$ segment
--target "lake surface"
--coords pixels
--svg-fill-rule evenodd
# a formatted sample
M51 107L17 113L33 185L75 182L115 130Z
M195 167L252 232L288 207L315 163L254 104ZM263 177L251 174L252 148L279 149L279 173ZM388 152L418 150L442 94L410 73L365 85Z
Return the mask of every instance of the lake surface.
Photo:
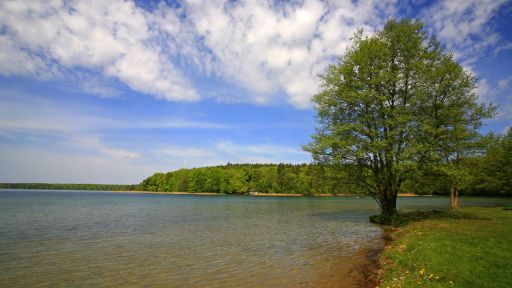
M24 191L0 190L0 287L109 287L118 286L171 287L349 287L354 285L360 266L365 260L367 251L382 246L381 229L368 222L368 217L378 212L376 203L370 198L344 197L271 197L168 195L72 191ZM399 209L447 209L450 201L445 197L405 197L399 199ZM486 198L461 198L461 205L500 205L510 200Z

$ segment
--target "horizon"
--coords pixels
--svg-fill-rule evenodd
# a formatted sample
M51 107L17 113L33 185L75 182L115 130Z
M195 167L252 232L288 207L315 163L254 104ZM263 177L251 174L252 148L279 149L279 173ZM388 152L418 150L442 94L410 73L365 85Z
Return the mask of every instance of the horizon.
M479 102L499 104L498 115L493 119L486 120L482 132L504 133L512 124L512 33L512 1L409 1L405 3L368 1L336 3L312 0L303 2L227 1L198 1L170 2L148 1L41 2L0 2L0 161L0 183L137 184L154 173L180 169L231 164L311 163L311 155L301 149L314 132L315 114L310 97L320 90L318 76L344 52L357 29L363 28L367 36L382 28L387 19L416 19L425 23L425 29L436 36L448 51L452 51L457 62L478 79Z

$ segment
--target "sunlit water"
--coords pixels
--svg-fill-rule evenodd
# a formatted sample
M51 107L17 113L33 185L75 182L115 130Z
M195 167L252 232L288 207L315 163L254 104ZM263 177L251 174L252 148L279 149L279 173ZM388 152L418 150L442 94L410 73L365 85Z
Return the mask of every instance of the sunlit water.
M380 228L368 222L368 217L377 212L377 206L371 198L341 197L273 197L164 195L92 192L20 191L0 190L0 287L188 287L346 287L354 284L353 278L367 250L382 245ZM399 198L400 209L446 209L449 200L443 197ZM462 199L460 204L496 205L506 200L481 199Z

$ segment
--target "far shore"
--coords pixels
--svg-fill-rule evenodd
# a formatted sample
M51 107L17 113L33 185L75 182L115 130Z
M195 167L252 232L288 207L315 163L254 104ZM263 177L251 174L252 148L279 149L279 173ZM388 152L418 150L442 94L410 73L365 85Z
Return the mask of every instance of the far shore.
M231 194L220 193L210 192L162 192L152 191L129 190L125 191L109 191L107 192L122 193L147 194L153 194L176 195L185 195L220 196L235 195L269 197L357 197L366 196L368 195L356 194L327 194L329 193L308 195L300 194L292 194L272 193L268 193L256 192L239 194L235 193ZM432 195L422 195L411 193L400 193L397 197L411 197L434 196Z

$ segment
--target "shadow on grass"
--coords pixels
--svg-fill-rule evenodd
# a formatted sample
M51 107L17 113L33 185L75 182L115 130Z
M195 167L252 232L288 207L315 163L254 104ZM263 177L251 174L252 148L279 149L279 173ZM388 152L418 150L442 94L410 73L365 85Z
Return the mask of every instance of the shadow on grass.
M489 218L480 217L475 215L451 210L451 211L432 210L430 211L419 211L400 213L391 216L383 215L376 215L370 216L370 222L382 225L389 225L397 227L405 226L413 222L421 221L426 220L449 219L477 220L492 220Z

